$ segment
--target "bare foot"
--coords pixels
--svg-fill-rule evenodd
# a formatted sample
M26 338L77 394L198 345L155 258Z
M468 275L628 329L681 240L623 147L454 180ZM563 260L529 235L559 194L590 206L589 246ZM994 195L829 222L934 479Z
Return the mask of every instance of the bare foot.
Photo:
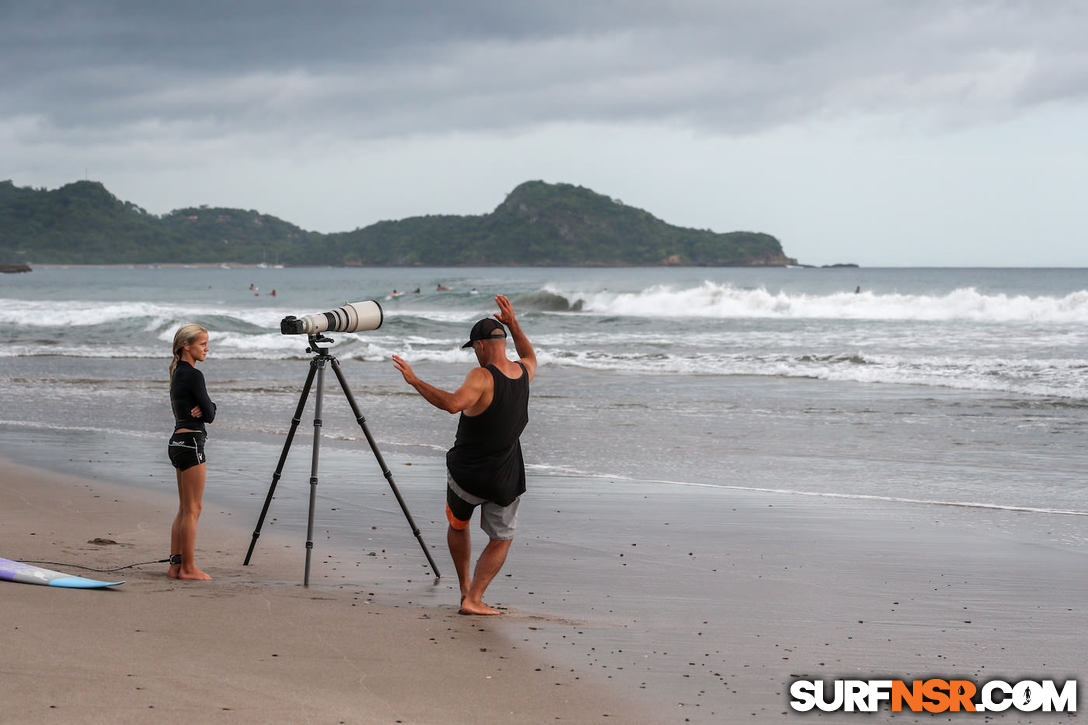
M180 565L171 565L168 569L167 577L174 579L179 579Z
M459 613L465 615L500 615L502 612L487 605L481 601L477 602L471 602L466 599L462 601Z
M177 578L181 580L189 580L208 581L213 578L194 566L191 570L179 569Z

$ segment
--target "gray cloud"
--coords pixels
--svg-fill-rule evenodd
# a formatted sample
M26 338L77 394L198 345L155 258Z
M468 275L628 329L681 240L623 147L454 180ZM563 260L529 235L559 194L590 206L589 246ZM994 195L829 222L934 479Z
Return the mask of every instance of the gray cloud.
M42 135L130 134L238 129L238 133L299 132L378 137L457 130L517 129L550 122L666 121L716 133L746 132L814 118L927 111L954 122L1005 116L1021 106L1083 97L1088 84L1088 65L1077 31L1085 26L1082 5L1019 2L889 3L832 0L818 3L752 2L613 3L443 2L5 3L0 10L0 46L7 80L0 94L0 118L27 118Z

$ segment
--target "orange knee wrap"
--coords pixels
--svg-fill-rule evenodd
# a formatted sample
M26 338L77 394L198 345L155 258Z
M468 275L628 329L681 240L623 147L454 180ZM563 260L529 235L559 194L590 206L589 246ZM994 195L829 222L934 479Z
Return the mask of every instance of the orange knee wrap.
M470 521L463 521L455 517L447 502L446 509L446 516L449 523L452 528L459 531L464 529L469 525Z

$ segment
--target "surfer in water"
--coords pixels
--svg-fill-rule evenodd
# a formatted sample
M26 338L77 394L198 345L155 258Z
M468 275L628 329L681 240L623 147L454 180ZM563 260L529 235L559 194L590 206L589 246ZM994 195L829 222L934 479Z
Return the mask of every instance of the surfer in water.
M216 406L209 398L202 373L195 368L195 363L204 361L208 353L208 331L197 324L187 324L179 328L173 340L173 357L170 367L170 399L175 421L175 430L168 447L170 461L176 470L179 496L179 508L171 529L171 539L169 577L188 580L211 580L209 576L195 565L195 543L198 519L202 508L202 497L205 485L206 463L204 448L206 437L205 423L211 423L215 419Z
M480 366L469 371L462 386L451 393L421 381L403 358L393 355L394 364L408 383L436 408L460 414L454 446L447 452L447 543L458 575L461 597L460 614L495 615L502 613L481 601L484 593L504 563L513 539L520 496L525 490L525 470L519 438L528 421L529 384L538 368L534 350L515 316L513 306L504 295L495 297L500 312L475 324L463 348L472 348ZM481 507L480 527L490 537L470 576L471 544L468 526L475 507ZM520 359L513 361L506 358L506 325Z

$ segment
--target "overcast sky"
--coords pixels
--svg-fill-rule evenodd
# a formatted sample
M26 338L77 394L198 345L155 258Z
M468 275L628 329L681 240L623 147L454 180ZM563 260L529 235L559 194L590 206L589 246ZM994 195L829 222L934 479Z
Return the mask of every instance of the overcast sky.
M801 262L939 266L1088 266L1088 3L1079 1L671 0L294 2L124 2L0 0L0 177L21 186L54 188L86 177L155 214L198 204L255 209L322 232L351 230L381 220L435 213L490 213L519 182L533 179L582 185L683 227L770 232Z

